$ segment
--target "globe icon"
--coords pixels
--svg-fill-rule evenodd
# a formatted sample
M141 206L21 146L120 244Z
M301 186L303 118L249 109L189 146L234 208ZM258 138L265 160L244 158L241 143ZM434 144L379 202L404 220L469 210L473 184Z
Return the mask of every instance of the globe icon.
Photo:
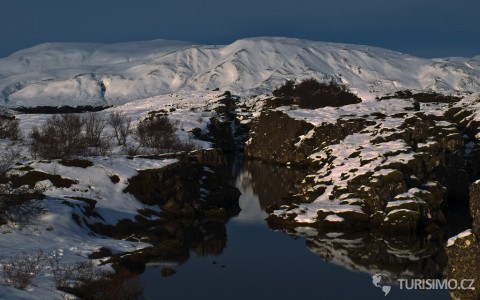
M387 275L381 273L377 273L377 274L372 275L372 282L374 285L374 286L379 288L384 292L384 296L387 296L388 294L391 290L392 281L390 279Z

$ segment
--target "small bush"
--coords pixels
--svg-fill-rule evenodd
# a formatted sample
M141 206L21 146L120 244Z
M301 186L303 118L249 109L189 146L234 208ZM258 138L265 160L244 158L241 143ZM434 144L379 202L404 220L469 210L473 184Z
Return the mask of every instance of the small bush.
M70 265L60 263L61 257L57 255L53 255L49 260L49 264L52 271L53 277L57 288L64 291L74 294L84 299L105 299L120 300L143 299L143 288L137 274L131 273L127 271L121 271L114 273L99 270L91 260L80 262ZM107 249L109 253L112 253Z
M110 148L110 140L102 137L102 132L108 122L97 113L90 113L83 117L73 114L54 115L49 119L39 128L34 127L29 136L31 140L30 149L33 156L48 159L70 158L71 157L89 155L106 155Z
M150 148L161 149L166 149L173 148L179 142L175 134L176 128L176 124L170 121L168 117L162 116L156 116L154 117L145 119L139 123L137 127L136 134L138 140L142 146Z
M284 85L273 91L273 95L281 99L275 99L275 101L279 103L276 105L290 105L295 104L302 108L312 109L330 106L337 107L361 102L360 98L348 90L346 86L332 81L329 83L322 83L312 78L313 79L307 79L295 85L293 81L287 81Z
M61 263L61 256L54 254L49 258L48 263L52 272L56 287L62 290L69 291L73 289L77 289L82 286L98 280L107 275L106 273L98 269L93 262L90 260L83 261L72 264L65 264Z
M131 122L131 118L128 117L124 114L120 112L111 112L109 115L108 120L108 124L113 127L115 133L115 137L117 140L119 146L121 145L125 146L127 138L130 132Z
M34 156L39 156L46 159L64 158L84 154L88 146L85 142L85 137L82 131L84 126L84 121L80 116L71 114L64 114L59 117L56 114L49 119L39 128L34 128L30 134L31 142L30 148Z
M104 129L108 122L98 113L91 112L87 114L83 117L83 121L85 129L85 143L90 147L100 147L102 143L101 135Z
M40 252L33 254L28 254L23 252L13 258L2 261L0 269L3 273L3 280L5 284L13 286L19 289L25 289L34 284L34 279L43 269L47 260L47 256Z
M138 124L135 135L140 144L140 146L152 149L157 153L183 151L190 151L196 148L195 144L181 142L176 135L177 124L173 122L166 116L154 115L143 120ZM138 151L134 150L134 155L136 155Z
M19 124L19 120L12 116L12 117L8 116L0 115L0 139L5 139L18 140L22 138L21 129L20 131Z

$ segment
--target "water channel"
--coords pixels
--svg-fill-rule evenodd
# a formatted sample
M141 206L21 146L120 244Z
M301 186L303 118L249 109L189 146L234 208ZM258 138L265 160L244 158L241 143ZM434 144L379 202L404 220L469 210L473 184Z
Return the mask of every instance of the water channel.
M407 241L386 240L370 233L346 234L332 232L320 234L308 229L297 229L288 233L272 230L265 221L267 214L264 209L273 203L282 204L283 198L295 180L296 171L286 167L276 166L254 161L245 161L238 156L226 172L241 193L240 202L241 211L238 216L231 218L226 225L226 234L204 234L204 246L191 249L187 260L181 263L164 261L148 264L142 279L145 288L144 295L146 299L404 299L450 299L448 290L414 290L400 289L396 279L401 278L443 278L446 260L442 241L431 240L423 237ZM381 288L374 286L371 275L378 273L384 274L393 282L386 298ZM169 277L162 276L161 270L166 267L172 268L177 272Z

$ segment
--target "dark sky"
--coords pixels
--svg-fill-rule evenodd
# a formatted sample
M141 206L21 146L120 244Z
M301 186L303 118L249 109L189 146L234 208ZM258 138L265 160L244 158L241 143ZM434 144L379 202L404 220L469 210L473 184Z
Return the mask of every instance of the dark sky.
M227 44L239 38L258 36L282 36L324 41L363 44L383 47L425 57L472 56L480 54L480 0L288 0L239 0L235 1L223 0L81 0L0 0L0 57L6 56L17 50L45 42L115 42L159 39L157 38L184 40L208 44Z

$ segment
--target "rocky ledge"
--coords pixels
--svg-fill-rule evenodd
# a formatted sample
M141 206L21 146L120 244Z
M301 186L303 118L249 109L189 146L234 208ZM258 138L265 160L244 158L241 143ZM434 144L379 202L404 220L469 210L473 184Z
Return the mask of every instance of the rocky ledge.
M419 103L412 99L389 99L378 101L371 101L339 107L328 107L310 110L291 106L264 110L253 126L245 150L248 157L294 166L301 165L306 174L300 185L291 192L290 204L271 208L268 220L272 227L283 227L308 226L323 230L355 231L374 228L386 233L410 234L417 231L434 232L446 221L441 209L445 199L457 201L468 201L468 188L475 168L474 164L467 164L464 153L469 141L448 113L448 103Z

